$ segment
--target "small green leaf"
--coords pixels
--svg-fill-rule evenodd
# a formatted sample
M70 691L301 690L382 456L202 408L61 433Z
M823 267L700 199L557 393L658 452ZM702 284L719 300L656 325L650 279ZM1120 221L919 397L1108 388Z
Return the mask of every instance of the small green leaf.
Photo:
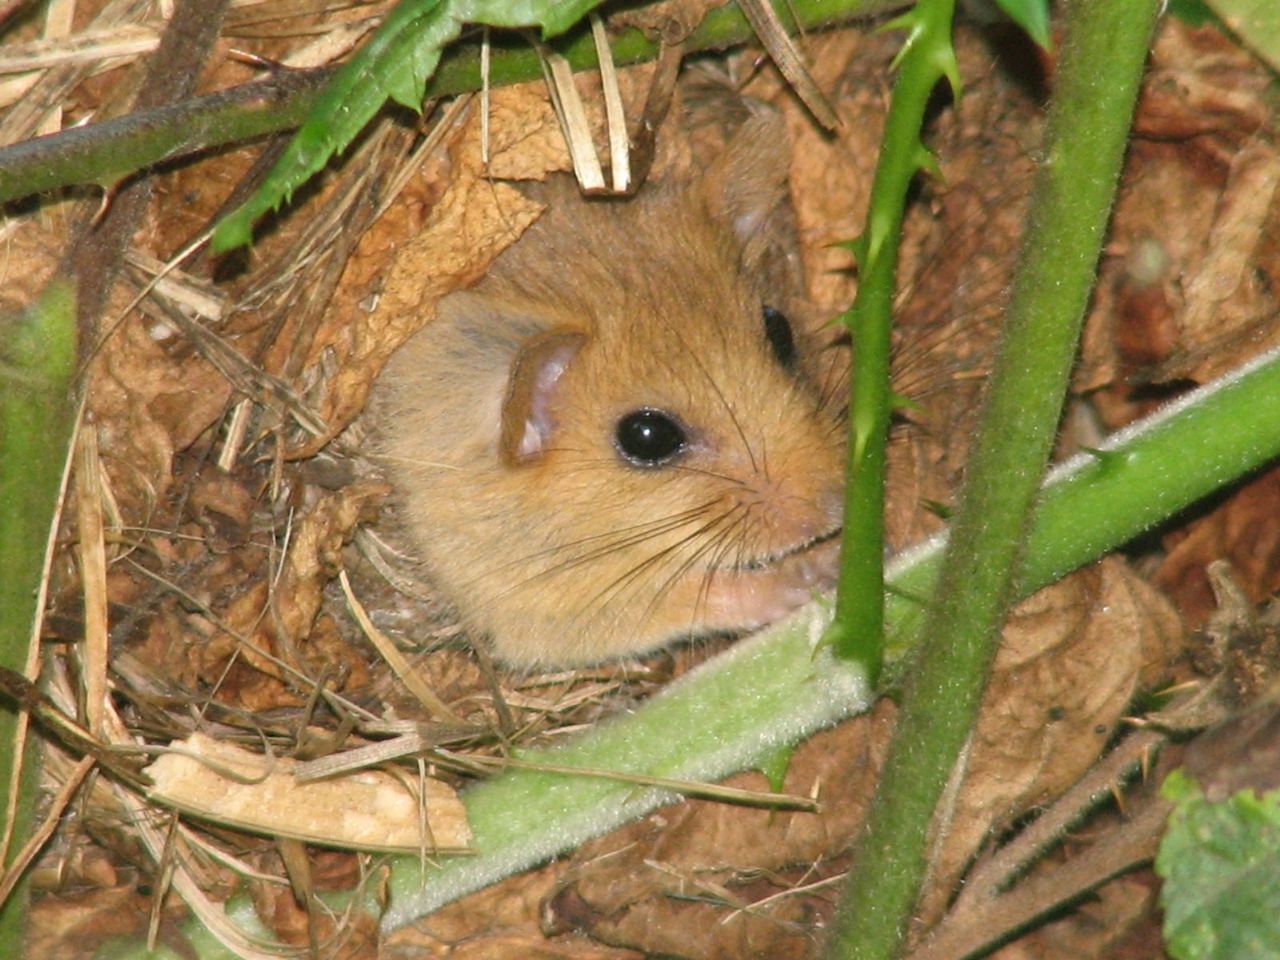
M458 35L461 25L448 0L402 0L358 53L341 68L317 100L315 106L254 196L218 224L210 245L216 254L249 243L255 221L288 201L294 190L321 169L333 155L345 149L389 98L418 110L425 86L438 61L442 47Z
M1275 957L1280 938L1280 790L1261 795L1246 789L1221 802L1209 802L1192 779L1177 771L1167 779L1162 791L1176 803L1154 865L1165 882L1161 892L1166 948L1174 960L1264 960Z
M1170 0L1168 7L1168 14L1181 20L1191 26L1198 27L1208 23L1220 23L1219 19L1203 0Z
M1273 69L1280 70L1280 11L1275 0L1208 0L1207 4L1235 34Z
M1049 49L1049 15L1048 0L995 0L1002 11L1030 36L1033 41L1043 49Z
M500 27L541 27L544 38L566 31L602 0L400 0L370 39L333 78L275 166L251 198L217 225L210 247L217 254L251 242L253 224L264 214L279 209L299 186L324 167L331 157L345 149L388 99L419 112L427 83L435 70L444 46L459 36L463 23L477 23Z

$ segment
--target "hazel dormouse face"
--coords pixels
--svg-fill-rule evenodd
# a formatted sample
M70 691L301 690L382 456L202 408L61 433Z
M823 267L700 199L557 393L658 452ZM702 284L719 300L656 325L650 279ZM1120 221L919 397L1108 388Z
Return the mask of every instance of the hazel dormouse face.
M778 278L794 272L794 264L770 264L768 243L753 244L767 221L731 194L740 184L722 167L691 187L656 189L644 200L605 205L580 200L553 208L474 291L445 298L438 318L400 351L387 372L383 452L401 496L401 511L431 577L501 660L523 667L566 667L646 652L679 638L758 627L796 608L834 580L841 503L842 427L815 370L810 339L793 322L794 296Z

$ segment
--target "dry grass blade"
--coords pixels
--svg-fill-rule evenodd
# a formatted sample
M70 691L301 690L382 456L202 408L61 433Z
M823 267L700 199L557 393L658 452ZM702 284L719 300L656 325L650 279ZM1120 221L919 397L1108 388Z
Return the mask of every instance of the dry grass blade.
M273 943L269 949L242 932L228 919L224 906L207 896L184 862L184 857L169 853L168 830L156 825L153 813L137 795L117 787L117 796L128 812L143 843L155 863L173 865L169 886L177 893L210 933L231 953L242 960L279 960L283 956L302 957L308 955L304 947L286 951ZM176 845L185 846L181 827L177 834Z
M85 701L85 725L94 736L102 734L103 711L107 692L108 630L107 568L104 541L104 528L102 504L102 467L99 459L96 430L91 428L79 430L76 477L77 509L80 567L84 608L84 635L80 650Z
M80 60L46 68L35 83L27 87L25 79L20 89L6 91L16 104L0 123L0 145L15 143L28 138L38 131L51 112L60 111L75 87L100 64L101 60ZM120 30L144 21L153 11L153 5L147 0L112 0L97 15L87 29L108 33L113 30Z
M610 153L610 168L612 189L621 194L629 189L631 180L628 132L616 71L602 20L596 15L591 13L590 19L599 65L609 137Z
M236 390L265 404L284 409L312 436L323 436L328 429L322 418L305 404L289 384L254 365L221 338L188 316L186 309L216 310L215 319L221 315L220 303L199 297L198 289L189 291L198 297L193 304L191 295L183 296L183 305L171 299L161 290L190 289L180 287L172 280L171 271L180 258L175 258L145 283L134 303L140 303L149 293L149 304L161 313L164 321L177 327ZM169 285L161 287L167 279Z
M0 53L0 74L14 74L68 64L93 63L113 58L131 57L152 51L159 44L159 32L152 27L141 25L126 25L85 31L65 38L50 38L9 46Z
M378 630L369 618L363 606L354 595L347 574L345 570L339 572L339 581L350 609L366 636L407 688L431 714L451 723L462 723L461 719L426 685L391 640Z
M594 768L576 767L522 760L509 757L476 757L464 758L474 765L496 769L513 768L573 776L583 776L632 783L638 786L667 790L689 797L694 797L745 806L818 813L821 807L815 799L792 795L730 787L693 781L659 777Z
M565 58L540 44L538 49L541 56L548 89L568 148L576 176L583 190L589 193L605 190L604 177L582 101L573 80L571 67Z
M53 797L47 801L42 823L13 858L0 881L0 903L5 903L16 885L26 872L27 868L54 833L61 821L62 814L83 781L95 764L95 759L86 756L81 758Z
M378 741L311 760L299 762L294 770L294 779L301 783L339 775L423 753L455 740L472 739L477 732L476 728L463 725L450 732L434 735L426 735L421 729L412 729L391 739Z
M830 103L814 81L793 42L786 32L768 0L740 0L739 6L781 73L816 119L828 130L834 130L838 124L838 118Z

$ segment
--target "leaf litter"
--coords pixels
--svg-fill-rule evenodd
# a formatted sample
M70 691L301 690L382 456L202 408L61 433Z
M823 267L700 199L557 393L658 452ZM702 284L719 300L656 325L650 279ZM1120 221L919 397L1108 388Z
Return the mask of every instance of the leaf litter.
M365 743L374 729L426 718L361 638L334 582L345 567L375 622L412 651L423 681L464 720L463 738L487 754L504 738L530 744L623 710L714 649L714 643L560 677L497 676L467 653L442 603L397 592L351 544L385 504L387 491L353 466L364 399L384 360L431 316L437 298L471 282L538 214L538 205L506 182L568 168L567 156L541 86L493 91L486 168L476 102L437 112L429 150L407 117L384 120L241 259L218 264L196 257L169 275L187 305L213 290L218 308L194 312L199 323L316 413L324 428L317 438L283 405L244 395L153 301L124 314L141 281L131 275L113 297L89 371L86 428L96 432L102 467L114 704L133 735L161 744L198 732L252 744L269 737L282 754ZM1277 154L1269 141L1265 70L1213 30L1167 22L1158 40L1076 382L1083 399L1064 445L1120 424L1186 383L1205 379L1276 341ZM471 896L381 946L451 956L804 956L815 952L882 756L894 709L889 702L798 747L787 769L787 791L819 798L822 814L767 812L692 799L586 845L574 856ZM1179 613L1198 624L1214 608L1204 571L1210 560L1230 556L1255 602L1276 589L1275 484L1268 474L1136 554L1088 569L1022 605L1007 634L923 908L929 922L945 916L951 891L977 854L1074 783L1116 739L1136 696L1186 672ZM991 63L992 46L1008 55L1010 38L961 32L960 54L969 89L959 110L941 109L931 135L946 179L923 183L910 215L900 305L899 389L918 399L893 441L892 540L901 546L940 525L920 504L950 502L997 321L1034 154L1043 63L1018 72ZM830 244L857 234L874 163L894 41L856 28L805 39L815 79L844 121L834 139L819 134L753 52L701 63L698 69L783 108L793 140L793 186L812 298L833 314L852 296L848 255ZM55 956L86 956L105 932L137 933L156 909L166 938L178 942L176 901L153 901L140 884L155 874L125 810L98 786L86 795L84 834L65 828L40 862L31 949ZM135 246L161 263L196 235L258 161L249 147L163 172ZM1102 956L1145 929L1150 887L1122 878L1038 937L1044 955ZM244 81L252 70L228 49L284 60L327 28L331 12L299 2L269 29L247 27L254 5L235 6L205 84ZM14 215L6 226L5 298L28 303L55 266L72 205L50 203L43 215ZM140 61L113 61L94 77L80 59L35 81L62 92L69 121L119 99ZM48 631L64 661L84 622L73 525L66 526L52 576ZM248 882L279 938L295 943L336 930L284 887ZM262 839L217 828L202 838L257 874L284 877L287 858ZM309 869L319 887L351 888L367 870L361 857L312 848ZM377 953L367 915L353 917L344 949L350 957ZM200 874L215 899L246 881L211 859ZM644 71L627 71L624 90L634 102L643 93ZM1104 835L1124 819L1108 813L1089 829ZM161 22L129 9L130 22L154 32ZM731 783L765 790L762 776L744 772ZM676 132L668 162L689 162ZM77 22L94 23L94 4L77 5ZM359 6L342 15L356 22L379 9ZM28 24L13 39L35 40Z

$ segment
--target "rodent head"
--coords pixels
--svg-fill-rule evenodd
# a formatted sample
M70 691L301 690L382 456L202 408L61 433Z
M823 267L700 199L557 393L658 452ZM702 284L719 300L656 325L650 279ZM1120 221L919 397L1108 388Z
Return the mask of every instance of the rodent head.
M781 139L748 127L697 185L659 188L625 205L575 200L555 205L475 290L445 298L438 318L399 351L384 379L383 448L408 521L430 573L504 661L519 665L570 666L649 650L677 637L758 626L786 613L833 579L841 502L842 429L812 377L810 338L788 318L798 304L795 253L771 234L771 219L785 215L785 171L746 150L780 151Z

